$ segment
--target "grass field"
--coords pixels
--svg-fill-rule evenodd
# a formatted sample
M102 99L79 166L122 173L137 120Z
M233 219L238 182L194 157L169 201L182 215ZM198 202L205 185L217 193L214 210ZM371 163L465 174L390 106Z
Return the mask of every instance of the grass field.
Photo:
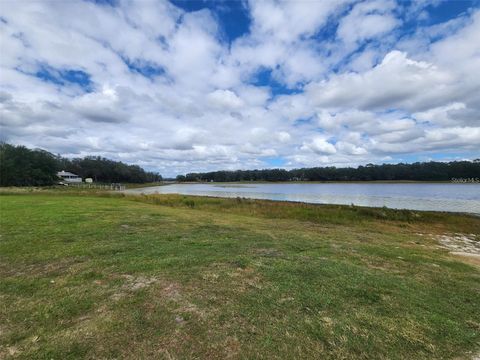
M436 236L459 233L466 234L479 241L480 219L472 216L338 206L320 206L256 201L177 196L144 196L134 197L53 191L0 196L0 359L157 358L166 359L471 359L480 354L480 269L474 260L455 256L439 246Z

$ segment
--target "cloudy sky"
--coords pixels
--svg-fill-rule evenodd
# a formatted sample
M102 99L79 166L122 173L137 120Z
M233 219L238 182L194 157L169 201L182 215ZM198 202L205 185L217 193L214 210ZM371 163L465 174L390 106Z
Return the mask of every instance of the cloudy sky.
M70 157L98 155L142 166L168 176L186 172L226 169L360 165L368 163L403 162L478 158L480 154L480 1L380 0L215 1L60 1L0 0L0 140L44 149Z

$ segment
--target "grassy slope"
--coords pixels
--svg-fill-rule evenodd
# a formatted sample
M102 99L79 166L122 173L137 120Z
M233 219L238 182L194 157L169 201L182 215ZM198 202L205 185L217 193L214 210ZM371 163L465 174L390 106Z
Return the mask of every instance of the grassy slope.
M373 358L424 359L465 358L480 348L480 271L451 257L425 237L416 236L416 232L439 233L448 231L480 233L480 220L472 217L330 206L325 207L276 203L174 196L156 196L129 198L39 194L1 196L0 278L0 358L64 359L71 358L246 358Z

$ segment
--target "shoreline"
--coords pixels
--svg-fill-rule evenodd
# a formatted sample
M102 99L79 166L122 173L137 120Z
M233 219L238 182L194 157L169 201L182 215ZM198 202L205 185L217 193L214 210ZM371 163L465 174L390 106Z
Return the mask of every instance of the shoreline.
M173 196L198 199L206 199L234 200L239 199L240 201L265 202L279 204L289 204L303 206L326 207L340 207L343 209L350 209L354 208L370 210L381 210L405 212L405 211L410 212L433 213L439 214L462 215L480 217L480 213L464 211L438 210L420 209L398 208L383 206L372 206L341 203L330 203L308 202L297 200L281 200L262 198L256 198L236 196L224 196L202 195L189 194L171 193L149 193L129 192L126 190L121 192L127 196L141 197L143 196L147 197L152 196L166 197ZM136 191L141 189L132 189Z

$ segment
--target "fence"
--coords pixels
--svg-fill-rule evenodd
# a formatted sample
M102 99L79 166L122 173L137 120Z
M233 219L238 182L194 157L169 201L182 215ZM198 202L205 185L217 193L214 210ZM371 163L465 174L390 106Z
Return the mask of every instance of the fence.
M99 189L117 191L122 191L126 189L126 186L122 184L118 183L105 184L87 183L68 183L68 186L76 187L81 188L95 189Z

